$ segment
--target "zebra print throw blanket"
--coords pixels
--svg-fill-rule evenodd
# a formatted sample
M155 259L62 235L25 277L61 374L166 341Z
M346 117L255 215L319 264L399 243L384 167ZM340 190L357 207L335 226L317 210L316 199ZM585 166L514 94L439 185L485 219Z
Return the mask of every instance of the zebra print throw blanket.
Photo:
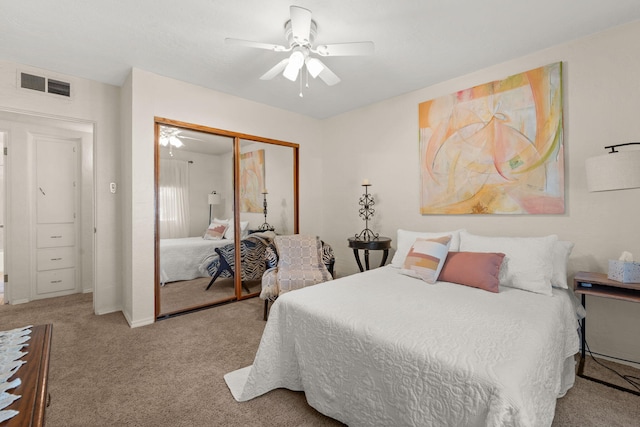
M260 280L266 268L265 263L265 252L267 247L272 241L276 233L270 232L252 234L240 241L240 254L242 262L241 269L241 280ZM212 258L205 261L206 268L207 273L213 277L219 272L218 277L229 278L233 277L235 270L235 243L232 243L215 249L216 254Z

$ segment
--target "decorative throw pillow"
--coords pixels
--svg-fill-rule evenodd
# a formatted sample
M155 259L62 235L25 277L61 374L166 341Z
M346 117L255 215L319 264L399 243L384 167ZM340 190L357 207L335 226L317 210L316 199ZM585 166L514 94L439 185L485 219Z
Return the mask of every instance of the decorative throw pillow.
M477 288L496 293L499 292L499 280L500 268L505 255L504 253L455 252L449 252L441 271L438 280L448 282L455 283Z
M569 257L574 246L574 242L564 241L557 241L553 249L553 271L551 281L552 286L557 288L568 289L567 278L567 265Z
M390 265L397 268L403 268L406 256L417 238L426 238L428 239L441 237L449 235L451 236L450 250L455 251L459 251L460 237L460 232L465 230L461 229L447 232L423 232L398 229L397 234L397 248Z
M469 252L493 252L505 254L500 274L500 285L515 288L546 295L552 295L551 279L553 272L553 262L552 258L553 248L558 239L557 235L552 235L544 237L489 237L473 235L467 232L461 232L460 251Z
M409 250L402 268L400 272L432 284L436 282L446 258L452 238L450 235L430 239L422 238L417 238Z
M222 223L218 223L212 222L208 228L203 236L204 239L209 240L218 240L222 239L227 229L227 225Z

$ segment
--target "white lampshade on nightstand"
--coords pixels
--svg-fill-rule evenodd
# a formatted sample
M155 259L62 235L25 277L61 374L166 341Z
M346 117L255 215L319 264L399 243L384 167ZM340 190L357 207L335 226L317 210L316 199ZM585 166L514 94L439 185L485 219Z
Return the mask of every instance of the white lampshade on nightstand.
M587 184L588 191L592 192L640 188L640 150L628 151L616 151L615 148L624 145L634 145L639 143L630 143L604 147L612 150L609 154L592 157L586 160Z
M221 196L214 190L212 193L208 194L208 204L211 205L217 205L221 204Z
M212 215L212 206L215 205L220 205L222 201L221 198L220 194L218 194L215 190L208 194L209 214L209 223L211 223Z

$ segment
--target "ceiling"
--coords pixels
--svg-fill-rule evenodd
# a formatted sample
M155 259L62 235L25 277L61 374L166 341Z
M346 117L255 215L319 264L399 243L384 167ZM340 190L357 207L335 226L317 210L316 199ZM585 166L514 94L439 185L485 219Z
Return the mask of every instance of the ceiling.
M120 86L133 67L316 118L322 119L472 72L476 70L612 27L640 19L640 0L403 0L386 1L360 0L188 0L180 2L173 0L3 0L0 4L0 59ZM223 41L227 37L286 45L283 29L291 4L310 9L318 26L316 43L326 44L357 41L374 41L376 54L365 57L325 57L322 61L343 80L332 87L312 78L303 98L298 97L299 85L280 76L266 82L258 78L288 54L228 45Z

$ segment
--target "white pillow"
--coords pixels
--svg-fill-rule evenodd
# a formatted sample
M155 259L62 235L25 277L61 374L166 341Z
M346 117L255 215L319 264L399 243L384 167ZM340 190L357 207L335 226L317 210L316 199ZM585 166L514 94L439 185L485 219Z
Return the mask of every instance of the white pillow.
M491 237L479 236L463 231L460 235L460 252L503 252L505 256L500 273L500 285L515 288L546 295L552 295L551 279L553 274L553 250L558 238L556 234L544 237Z
M226 239L233 239L234 237L234 225L233 221L229 221L229 226L226 231L224 237ZM248 234L248 230L247 230L249 223L249 221L240 221L241 229L241 234L240 238L242 239L246 237Z
M428 283L433 284L437 281L447 256L451 241L451 234L447 236L433 239L417 238L410 249L400 273L416 278L420 279Z
M466 230L462 229L452 231L440 232L427 232L409 231L401 229L398 229L397 234L397 249L393 257L390 265L397 268L403 268L406 257L417 238L425 238L429 239L442 237L448 235L452 237L449 249L451 251L458 251L460 243L460 232Z
M567 278L567 263L575 243L568 241L557 241L554 246L553 251L553 273L551 279L552 286L557 288L568 289Z

